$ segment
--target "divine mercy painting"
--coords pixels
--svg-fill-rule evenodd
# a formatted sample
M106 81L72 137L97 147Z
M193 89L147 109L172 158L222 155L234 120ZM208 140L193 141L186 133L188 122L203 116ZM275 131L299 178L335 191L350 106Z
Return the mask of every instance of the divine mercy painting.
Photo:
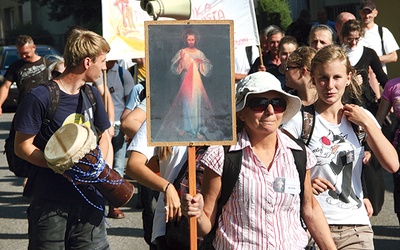
M203 21L189 21L146 22L147 40L147 48L146 59L148 68L147 73L147 112L149 145L197 145L230 144L235 140L235 122L233 108L233 100L234 84L232 43L233 39L232 21L224 21L211 22Z

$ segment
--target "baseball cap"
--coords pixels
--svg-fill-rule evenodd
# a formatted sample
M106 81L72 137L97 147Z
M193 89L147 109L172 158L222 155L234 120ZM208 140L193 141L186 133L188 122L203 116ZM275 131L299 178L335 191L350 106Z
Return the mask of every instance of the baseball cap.
M251 94L256 94L265 93L271 91L275 91L284 95L287 103L286 109L283 114L282 123L289 121L293 116L297 114L301 107L301 100L296 96L290 94L282 90L280 81L276 77L270 73L266 72L256 72L245 77L245 78L238 82L236 89L236 110L237 112L243 109L246 105L247 97Z
M368 9L372 11L372 10L376 9L376 5L373 1L369 0L365 0L367 1L363 1L360 6L360 10Z

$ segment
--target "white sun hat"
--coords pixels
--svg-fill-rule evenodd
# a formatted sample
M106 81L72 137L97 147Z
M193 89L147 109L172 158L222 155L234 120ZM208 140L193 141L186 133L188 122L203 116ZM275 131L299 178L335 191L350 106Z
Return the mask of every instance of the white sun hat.
M271 91L275 91L282 94L286 98L287 105L286 109L283 114L282 123L289 121L294 115L298 113L301 107L301 100L296 96L290 94L282 90L280 81L273 75L267 72L257 72L247 76L239 82L236 87L236 112L238 112L245 107L248 95L253 94L258 94L267 92Z

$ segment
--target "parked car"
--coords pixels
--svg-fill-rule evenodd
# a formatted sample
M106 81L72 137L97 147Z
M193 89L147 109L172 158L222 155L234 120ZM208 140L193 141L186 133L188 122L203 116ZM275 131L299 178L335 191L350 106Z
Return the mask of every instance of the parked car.
M14 46L10 45L11 46L0 46L0 85L2 85L4 81L4 76L7 70L12 63L20 59L15 44ZM2 107L4 111L15 111L18 103L18 90L15 82L11 85L9 94L5 102ZM54 55L60 56L60 53L56 49L51 46L47 45L36 45L36 53L39 55L50 59Z

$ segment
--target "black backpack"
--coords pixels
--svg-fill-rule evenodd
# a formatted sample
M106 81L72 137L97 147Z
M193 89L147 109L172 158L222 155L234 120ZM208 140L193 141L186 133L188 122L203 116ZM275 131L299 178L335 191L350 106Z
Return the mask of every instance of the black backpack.
M5 141L5 146L4 154L6 154L9 170L14 173L18 177L28 177L32 164L22 159L15 154L14 147L15 132L14 123L14 117L12 121L8 137ZM42 129L48 126L53 118L58 106L60 98L60 89L58 85L54 81L50 81L44 84L49 91L50 99L50 105L44 118L42 122L41 130ZM96 100L92 91L91 87L85 84L83 90L86 94L93 108L93 113L95 112L96 104Z
M215 237L215 233L218 226L218 220L222 212L222 209L228 200L238 179L242 163L242 151L228 151L231 146L224 146L224 164L223 168L221 194L219 199L217 202L217 211L216 220L213 227L210 232L199 241L199 249L213 249L212 243ZM190 245L189 223L186 217L182 216L181 221L167 222L165 238L167 244L170 249L183 250L189 249ZM303 150L292 150L295 161L296 167L298 171L301 185L300 199L302 205L303 199L304 182L306 173L306 164L307 158L304 143L300 140L294 140L300 145ZM183 194L182 190L187 189L188 177L188 163L186 162L182 167L178 175L173 184L181 197ZM202 177L204 169L198 161L206 150L208 147L199 147L196 151L196 180L197 192L200 192Z

